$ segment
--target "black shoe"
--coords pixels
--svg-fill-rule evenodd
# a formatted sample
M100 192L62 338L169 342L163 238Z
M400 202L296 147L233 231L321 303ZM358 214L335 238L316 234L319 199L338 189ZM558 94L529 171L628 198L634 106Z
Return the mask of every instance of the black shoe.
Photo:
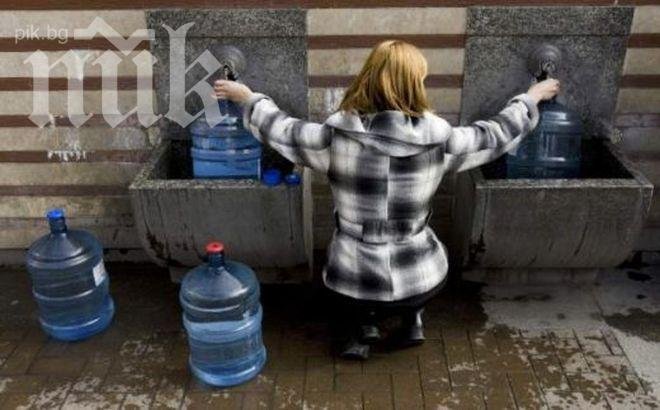
M374 325L362 325L360 329L361 334L360 335L360 340L362 343L369 344L375 343L381 340L381 335L380 331L378 327Z
M424 343L426 339L425 339L423 326L413 326L405 329L405 333L401 341L402 345L407 346L415 346L420 345Z
M350 339L346 344L342 350L340 355L343 359L364 361L369 358L370 346L362 343L361 343L354 339Z
M411 314L404 316L402 326L395 334L394 340L397 345L401 347L409 347L421 345L425 342L424 329L422 318L423 309L419 309Z

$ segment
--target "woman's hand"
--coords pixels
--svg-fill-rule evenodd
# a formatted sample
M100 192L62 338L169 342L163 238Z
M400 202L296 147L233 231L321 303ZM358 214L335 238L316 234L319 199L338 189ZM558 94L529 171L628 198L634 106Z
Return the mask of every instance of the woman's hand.
M555 79L547 79L532 85L527 92L528 95L538 103L543 100L548 100L552 98L557 95L560 89L560 82Z
M247 102L254 93L244 84L228 80L215 80L214 86L215 98L227 99L240 104Z

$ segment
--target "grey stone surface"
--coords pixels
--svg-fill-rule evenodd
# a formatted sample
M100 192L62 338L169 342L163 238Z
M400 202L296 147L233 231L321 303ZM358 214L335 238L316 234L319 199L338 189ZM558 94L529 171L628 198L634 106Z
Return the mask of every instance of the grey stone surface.
M296 9L280 9L274 10L260 9L163 9L161 10L149 10L146 14L148 27L157 29L157 36L165 36L163 24L167 24L173 29L190 22L196 23L189 31L188 37L304 37L306 33L306 14L304 10Z
M560 8L528 7L518 8L496 7L490 8L476 7L470 9L468 16L469 35L466 44L466 60L462 99L461 120L463 124L494 115L515 94L526 91L533 79L527 68L527 58L541 44L553 44L562 51L562 60L555 76L562 81L562 90L558 100L579 112L585 123L587 133L600 136L608 134L611 127L618 91L618 81L625 56L627 37L632 16L632 9L623 7L582 7Z
M239 79L255 90L269 95L286 111L295 116L307 117L307 57L305 11L299 10L195 10L152 10L147 13L148 26L156 30L156 39L152 43L152 52L158 59L155 69L155 84L159 113L167 112L169 97L169 42L163 23L175 29L189 22L195 23L188 32L185 51L187 65L207 50L218 59L222 45L233 45L242 51L247 61L247 67ZM164 136L170 138L187 138L187 132L176 124L164 120L159 123ZM198 66L189 70L185 77L188 87L207 75L205 70ZM192 95L186 99L186 107L189 113L198 111L202 106L198 96ZM219 71L210 77L209 81L222 77Z
M186 58L189 63L206 50L217 56L223 45L234 45L245 54L247 61L246 71L242 73L240 79L254 90L265 93L273 98L281 108L295 116L307 117L306 39L302 38L200 38L187 40ZM159 111L163 112L167 110L169 98L169 72L159 70L156 74L156 86ZM153 50L160 62L158 67L167 68L169 60L167 40L160 40ZM188 134L178 124L168 123L165 135L170 138L184 137ZM191 113L199 111L202 107L201 99L194 94L186 98L186 109ZM189 71L186 76L186 83L192 85L208 74L199 67ZM211 76L211 79L222 78L219 72Z
M463 247L465 264L474 268L600 268L617 266L630 255L648 212L653 186L624 160L611 146L607 144L615 156L627 169L633 177L613 179L535 180L485 179L481 169L471 171L466 177L470 180L459 192L457 198L457 208L465 210L459 215L468 227L467 240Z
M505 268L503 269L470 269L461 271L461 278L465 280L482 283L490 285L500 285L504 284L519 285L554 285L561 284L584 285L596 283L600 269L586 268L588 269L569 269L565 268L557 269L550 268L510 269Z
M658 265L636 268L600 270L596 286L538 285L525 286L508 284L485 286L482 292L482 305L488 318L488 326L494 328L501 326L522 330L525 334L548 332L561 338L562 329L570 328L569 337L575 333L583 347L600 334L603 334L614 356L625 354L636 374L642 381L645 391L656 398L660 397L660 367L658 363L660 356L660 339L656 326L660 312L660 270ZM653 406L613 400L611 407L624 409L649 408ZM573 403L559 407L589 408L593 406ZM595 351L590 349L585 352L590 364L595 363L590 358ZM573 356L575 364L580 356ZM602 391L606 389L601 386L597 388Z
M516 35L588 35L625 36L629 34L633 15L634 7L603 7L571 6L569 7L472 7L468 9L467 26L466 30L468 35L495 35L499 36Z
M148 256L162 266L178 268L194 266L200 263L204 255L205 244L211 240L221 240L226 244L229 257L246 263L255 269L263 282L285 282L308 280L311 274L305 246L303 212L303 186L291 187L283 185L271 188L251 180L197 180L188 178L178 169L183 160L171 146L173 142L165 141L155 152L130 186L131 199L139 238Z

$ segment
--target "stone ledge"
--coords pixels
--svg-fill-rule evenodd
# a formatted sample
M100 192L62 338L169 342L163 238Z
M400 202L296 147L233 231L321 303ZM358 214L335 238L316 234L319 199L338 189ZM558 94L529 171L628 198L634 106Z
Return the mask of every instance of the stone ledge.
M467 30L467 35L494 36L523 35L560 35L564 36L579 35L625 36L629 34L634 11L634 7L501 7L472 7L468 9Z
M169 9L165 10L151 10L146 12L148 28L157 29L157 36L165 36L166 34L163 23L175 29L189 22L196 22L187 33L187 37L274 37L306 37L306 12L302 10L270 10L266 9L262 10L254 9L247 10L209 9Z
M592 284L596 282L600 269L540 269L476 269L466 270L461 273L461 279L491 285L513 284L520 285L538 285L561 284Z

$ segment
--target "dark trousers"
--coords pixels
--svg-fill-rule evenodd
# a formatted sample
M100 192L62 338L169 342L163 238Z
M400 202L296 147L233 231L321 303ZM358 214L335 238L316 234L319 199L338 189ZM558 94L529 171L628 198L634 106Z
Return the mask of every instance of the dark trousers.
M333 321L339 332L343 334L356 332L361 326L368 325L376 325L379 319L400 315L405 323L410 320L414 320L416 313L424 307L426 303L438 294L445 285L445 280L442 283L427 292L397 301L375 301L358 299L343 295L329 289L327 289L328 294L336 315Z

